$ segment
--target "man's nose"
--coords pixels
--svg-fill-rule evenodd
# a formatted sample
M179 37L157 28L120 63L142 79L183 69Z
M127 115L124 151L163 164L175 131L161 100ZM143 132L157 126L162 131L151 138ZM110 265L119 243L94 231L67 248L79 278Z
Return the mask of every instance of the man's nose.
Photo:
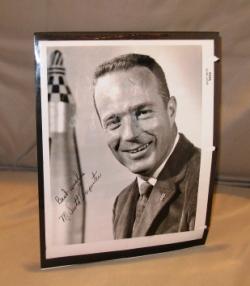
M124 119L122 131L121 138L122 136L123 140L130 141L134 139L139 136L140 132L140 128L139 128L137 120L131 116L128 117Z

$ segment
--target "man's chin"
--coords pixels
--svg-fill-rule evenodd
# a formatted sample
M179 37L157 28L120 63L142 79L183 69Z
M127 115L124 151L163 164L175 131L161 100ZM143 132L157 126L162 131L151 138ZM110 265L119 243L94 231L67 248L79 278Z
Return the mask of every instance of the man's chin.
M154 167L154 160L153 160L150 158L145 158L141 160L129 160L129 158L123 159L125 160L120 160L120 163L123 165L134 174L139 176L148 177L152 176L153 173L155 168Z
M153 173L151 169L149 168L145 168L145 166L141 167L136 167L138 168L133 167L129 168L130 171L136 175L147 178L152 176L152 172Z

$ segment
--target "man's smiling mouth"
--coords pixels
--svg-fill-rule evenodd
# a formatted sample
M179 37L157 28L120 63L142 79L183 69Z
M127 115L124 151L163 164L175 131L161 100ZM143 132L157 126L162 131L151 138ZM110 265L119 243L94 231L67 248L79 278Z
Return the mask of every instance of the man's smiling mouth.
M146 150L152 142L151 142L144 144L138 147L137 148L124 150L124 152L130 153L131 154L135 154L142 151Z

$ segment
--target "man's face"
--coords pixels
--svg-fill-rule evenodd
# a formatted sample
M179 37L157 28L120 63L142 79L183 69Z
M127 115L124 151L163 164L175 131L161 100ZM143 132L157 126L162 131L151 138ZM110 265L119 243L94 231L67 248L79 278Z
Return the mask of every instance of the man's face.
M112 152L119 162L128 168L133 173L143 176L151 176L169 153L175 138L175 113L176 107L174 98L170 98L167 104L163 99L158 90L158 82L155 76L150 70L145 67L135 67L125 71L117 71L104 75L98 79L95 88L95 99L101 122L106 134L108 145Z

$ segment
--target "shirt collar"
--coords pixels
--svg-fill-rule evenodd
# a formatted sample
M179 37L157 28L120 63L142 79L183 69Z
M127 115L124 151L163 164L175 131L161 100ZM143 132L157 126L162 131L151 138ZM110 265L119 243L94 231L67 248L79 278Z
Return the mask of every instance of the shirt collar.
M173 152L179 140L180 135L177 133L174 143L170 152L163 162L162 163L156 170L152 176L146 181L149 182L153 187L156 184L157 180L158 177L160 173L163 169L166 163ZM146 182L141 177L137 176L137 181L139 189L140 191L140 187L143 182Z

